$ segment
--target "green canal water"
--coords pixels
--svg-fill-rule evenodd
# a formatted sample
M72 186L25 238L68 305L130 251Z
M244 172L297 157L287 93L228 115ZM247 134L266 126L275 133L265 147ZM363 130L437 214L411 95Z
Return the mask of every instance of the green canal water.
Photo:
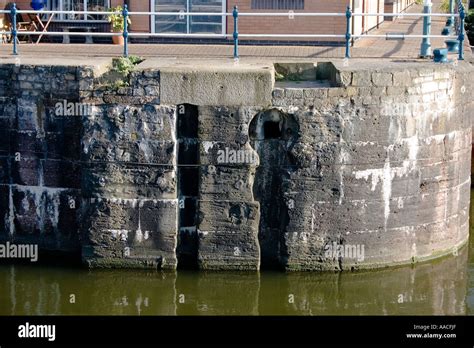
M462 249L458 255L419 265L365 272L323 273L308 273L288 274L275 272L245 273L211 273L184 271L169 273L141 271L87 270L77 267L64 267L47 265L0 265L0 315L474 315L474 238L471 238L470 244ZM471 221L474 221L474 209L471 207ZM474 228L471 223L471 235Z

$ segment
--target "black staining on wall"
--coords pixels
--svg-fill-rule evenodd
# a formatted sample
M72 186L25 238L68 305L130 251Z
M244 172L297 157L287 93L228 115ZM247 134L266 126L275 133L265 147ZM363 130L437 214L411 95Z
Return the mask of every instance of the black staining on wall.
M253 188L255 198L260 204L260 211L259 240L261 252L261 267L266 268L274 268L282 266L282 261L286 256L284 238L289 219L287 203L285 196L285 182L290 172L294 170L295 163L290 152L299 136L299 127L294 117L290 114L286 114L274 109L257 114L251 123L249 130L252 146L260 157L260 165L257 169Z
M58 105L64 105L64 102L74 104L80 102L78 96L80 68L61 66L3 65L0 69L0 165L0 242L8 240L17 243L36 243L42 250L72 252L77 252L80 247L78 228L78 219L80 204L80 187L81 167L80 163L81 115L68 115L58 111Z
M199 187L199 154L198 131L198 106L188 104L184 104L177 107L178 163L178 188L179 210L179 228L177 254L179 268L197 268L197 244L196 221L197 203Z

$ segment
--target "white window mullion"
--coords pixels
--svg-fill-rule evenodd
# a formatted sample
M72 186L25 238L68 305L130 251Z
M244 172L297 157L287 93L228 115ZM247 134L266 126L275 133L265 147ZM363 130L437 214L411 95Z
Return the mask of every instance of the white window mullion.
M187 15L189 16L185 16L187 17L187 34L191 33L190 32L190 28L191 16ZM187 4L186 7L187 5L186 11L187 13L191 12L190 9L190 0L187 0Z
M155 33L156 29L155 30L156 22L155 15L151 15L150 18L150 23L151 33ZM150 0L150 7L151 11L149 12L154 12L156 11L155 0Z
M226 35L227 31L227 16L223 15L222 16L221 20L222 26L222 34L223 36ZM227 11L227 0L222 0L222 13L226 13Z

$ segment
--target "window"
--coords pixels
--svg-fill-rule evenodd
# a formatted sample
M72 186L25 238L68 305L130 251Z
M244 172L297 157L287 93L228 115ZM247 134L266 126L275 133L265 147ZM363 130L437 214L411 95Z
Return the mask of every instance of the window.
M223 35L224 26L224 16L219 15L187 16L182 14L187 13L197 13L201 12L206 13L220 13L224 12L225 0L155 0L155 12L177 12L177 15L166 16L154 15L154 29L156 33L185 34L210 34Z
M98 11L96 12L103 11L107 11L110 7L110 1L108 0L87 0L86 10L91 11ZM102 15L88 15L88 19L91 20L106 20L106 17Z
M107 11L110 6L110 0L48 0L47 4L47 8L51 10L66 11ZM57 14L54 19L57 20L92 20L90 21L99 20L101 21L106 20L106 16L100 15L96 15L88 14L90 15L74 14Z
M252 9L275 10L304 10L304 0L252 0L251 7Z

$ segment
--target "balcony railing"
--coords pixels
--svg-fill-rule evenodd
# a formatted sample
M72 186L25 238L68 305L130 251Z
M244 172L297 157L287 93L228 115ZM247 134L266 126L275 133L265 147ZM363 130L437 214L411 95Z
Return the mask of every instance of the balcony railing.
M129 12L126 4L122 12L100 11L79 11L17 10L15 3L10 10L1 10L0 13L9 14L12 19L12 31L0 31L0 34L12 35L13 49L13 54L18 55L18 34L16 19L18 14L54 15L59 14L90 15L100 15L121 14L125 18L122 32L115 33L111 32L60 32L38 31L21 31L21 35L36 35L59 36L63 35L78 36L90 36L103 37L122 36L124 40L124 48L123 55L127 57L129 53L129 37L181 37L218 38L227 37L233 40L235 60L239 58L239 39L244 38L301 38L305 39L316 38L338 38L345 42L345 58L351 58L351 44L354 39L372 38L409 39L423 39L421 56L427 56L425 48L430 47L430 38L459 39L459 60L464 60L465 21L466 13L462 0L457 0L457 11L450 13L431 13L430 0L425 0L424 13L353 13L349 6L345 13L328 13L286 12L272 13L258 12L239 12L236 6L231 13L201 12ZM338 34L260 34L239 34L239 21L240 17L284 17L292 19L299 17L344 17L346 21L346 32ZM186 16L213 16L232 17L234 25L233 34L170 33L129 32L127 17L132 16L177 16L182 19ZM352 19L359 16L366 17L374 16L379 17L407 17L424 18L423 34L371 34L367 33L357 34L352 34ZM435 17L442 17L449 18L451 23L449 33L438 35L431 34L431 19Z

